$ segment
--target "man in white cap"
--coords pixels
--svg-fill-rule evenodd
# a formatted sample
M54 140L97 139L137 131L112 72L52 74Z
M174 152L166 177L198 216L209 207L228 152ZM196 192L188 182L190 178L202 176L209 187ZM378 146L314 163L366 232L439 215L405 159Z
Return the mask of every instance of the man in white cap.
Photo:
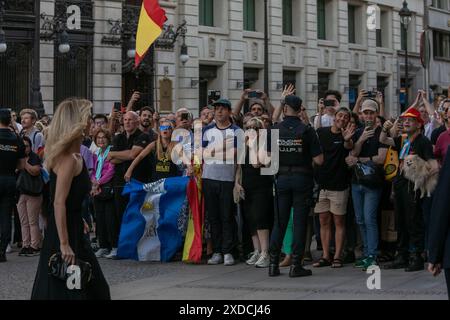
M387 146L381 143L379 138L381 133L382 128L376 126L376 118L378 114L378 105L376 101L368 99L363 102L361 110L363 115L364 127L357 130L353 136L354 148L346 159L348 166L354 169L352 180L352 197L357 224L360 228L364 248L363 253L363 257L356 262L355 266L365 270L372 265L376 265L376 261L378 244L378 233L377 212L379 203L381 199L383 179L384 179L382 167L387 153ZM375 173L368 176L355 173L372 171L373 169Z

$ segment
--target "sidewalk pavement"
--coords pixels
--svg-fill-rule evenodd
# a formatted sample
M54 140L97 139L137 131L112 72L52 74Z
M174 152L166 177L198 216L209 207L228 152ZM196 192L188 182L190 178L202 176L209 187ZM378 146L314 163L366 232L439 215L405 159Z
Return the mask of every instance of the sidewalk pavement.
M179 268L174 272L131 282L118 284L111 287L112 299L158 300L162 299L175 300L194 300L198 299L211 300L262 300L266 299L307 300L337 299L350 300L448 300L444 276L433 277L426 271L407 273L402 270L381 270L381 289L368 290L366 282L370 275L360 269L356 269L351 266L346 266L342 269L320 268L306 267L313 269L313 276L302 278L292 278L288 277L289 268L281 268L282 275L274 278L268 277L268 269L260 269L242 264L231 266L188 265L179 263Z

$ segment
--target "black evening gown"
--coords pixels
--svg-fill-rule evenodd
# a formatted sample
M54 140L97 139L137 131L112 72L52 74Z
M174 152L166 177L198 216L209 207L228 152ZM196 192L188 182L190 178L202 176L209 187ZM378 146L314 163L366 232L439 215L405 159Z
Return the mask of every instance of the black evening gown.
M75 254L75 257L90 263L92 267L92 278L88 285L83 290L72 289L68 289L65 282L58 279L48 274L48 262L51 255L60 251L60 244L53 209L50 214L38 266L31 297L32 300L110 300L110 290L95 256L90 245L89 239L84 233L84 226L82 218L82 203L89 191L91 186L87 169L84 165L83 170L78 176L74 177L71 186L66 202L67 227L70 245ZM55 173L51 172L50 177L50 184L51 194L55 195L55 190L57 177Z

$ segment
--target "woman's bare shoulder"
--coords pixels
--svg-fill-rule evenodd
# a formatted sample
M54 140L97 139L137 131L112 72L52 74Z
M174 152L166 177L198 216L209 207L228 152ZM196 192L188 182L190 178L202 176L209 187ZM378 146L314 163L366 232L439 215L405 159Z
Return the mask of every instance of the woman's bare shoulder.
M80 174L82 170L83 166L83 159L80 154L66 154L60 156L54 169L53 170L57 175L62 172L66 173L71 172L72 176L76 176Z

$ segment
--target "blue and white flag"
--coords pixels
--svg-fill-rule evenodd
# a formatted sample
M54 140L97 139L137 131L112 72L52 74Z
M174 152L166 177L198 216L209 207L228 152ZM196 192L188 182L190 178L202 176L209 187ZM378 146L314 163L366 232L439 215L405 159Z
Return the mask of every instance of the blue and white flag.
M124 187L123 195L130 194L130 200L122 220L118 248L118 258L133 259L141 261L160 261L165 262L170 261L177 251L183 244L184 231L187 223L187 213L186 188L190 177L175 177L163 179L149 184L143 184L135 180L133 180Z

